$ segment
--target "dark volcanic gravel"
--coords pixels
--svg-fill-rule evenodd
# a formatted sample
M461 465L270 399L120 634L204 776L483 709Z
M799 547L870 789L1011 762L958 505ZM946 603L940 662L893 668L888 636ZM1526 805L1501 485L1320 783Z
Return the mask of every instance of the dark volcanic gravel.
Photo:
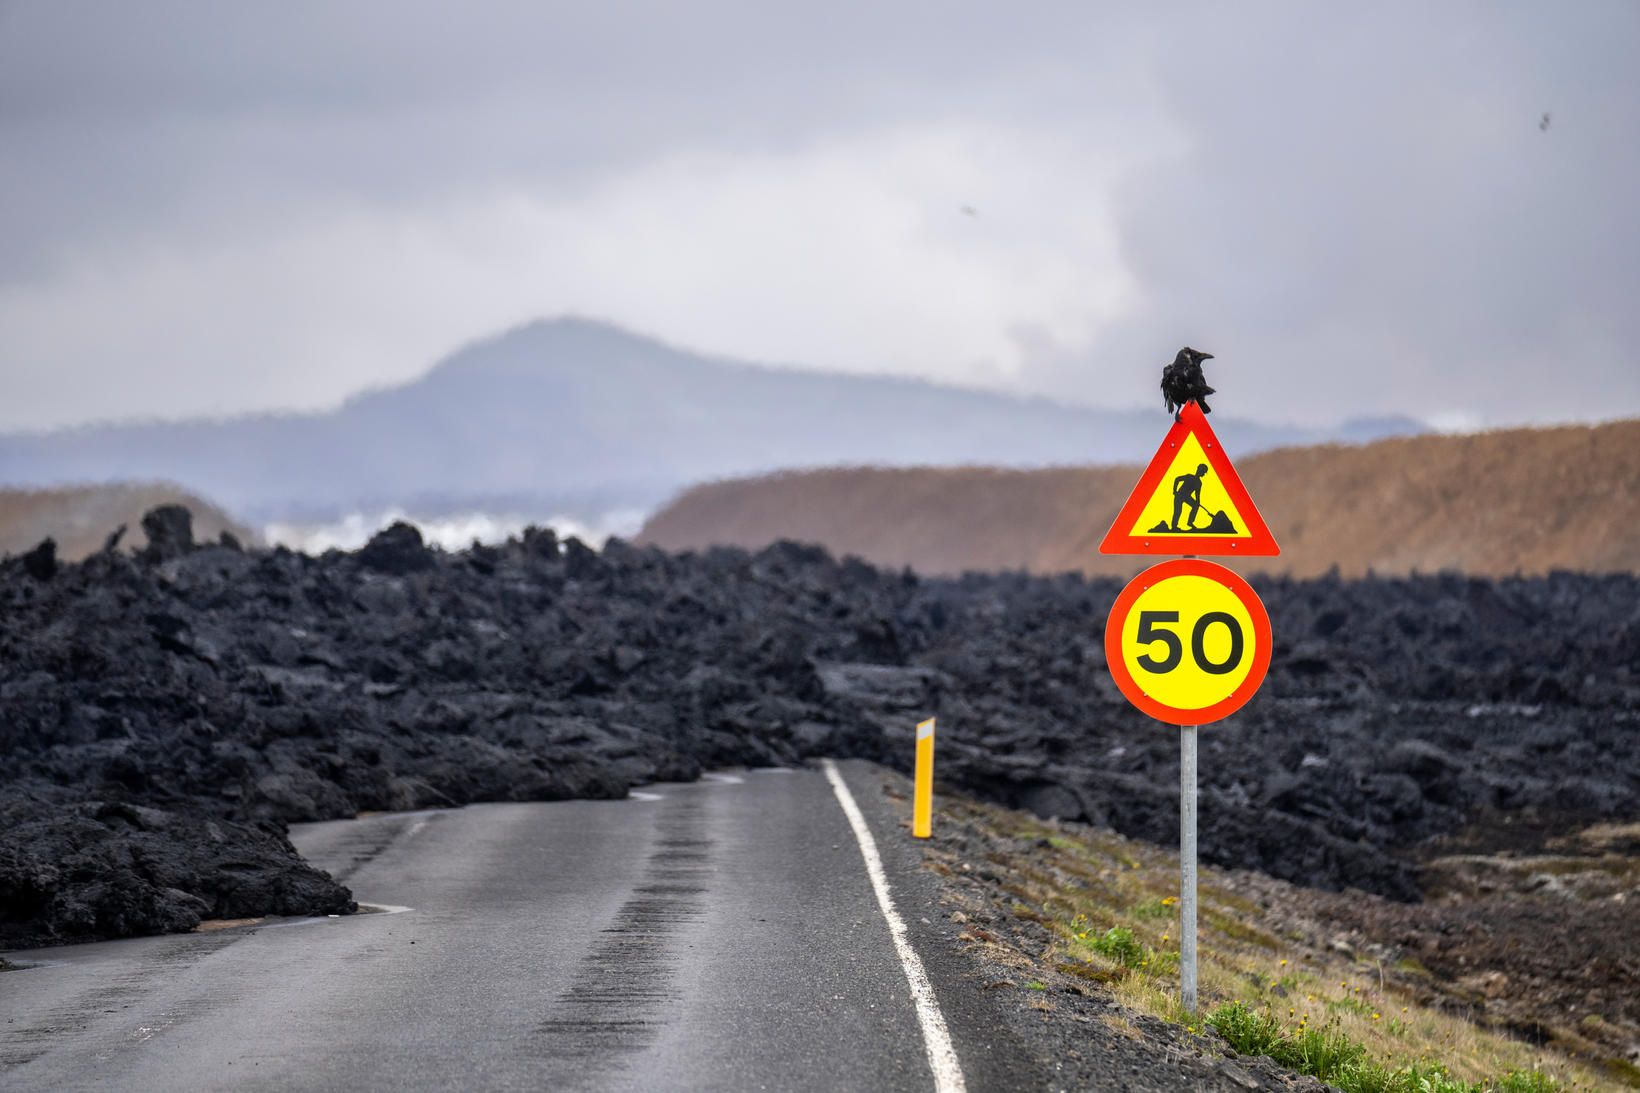
M915 719L940 715L940 779L981 796L1167 843L1177 837L1175 733L1131 710L1103 666L1102 627L1118 582L1002 575L926 581L796 545L675 555L613 542L601 553L537 530L507 544L447 554L426 548L414 528L395 525L358 552L312 556L195 543L179 511L158 511L143 522L152 544L138 557L109 552L62 567L14 557L0 567L0 947L188 928L204 917L346 911L349 892L299 861L282 835L285 822L476 801L622 796L636 782L694 777L703 767L789 763L822 753L906 765ZM1640 580L1566 575L1497 581L1455 577L1257 582L1271 612L1278 646L1265 690L1235 719L1202 731L1202 850L1207 859L1320 886L1417 898L1411 862L1428 836L1506 822L1544 830L1639 813Z

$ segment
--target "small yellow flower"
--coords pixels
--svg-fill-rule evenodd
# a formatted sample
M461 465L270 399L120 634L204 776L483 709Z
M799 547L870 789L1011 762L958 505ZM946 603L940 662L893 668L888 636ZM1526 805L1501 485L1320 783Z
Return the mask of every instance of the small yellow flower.
M1372 1020L1376 1021L1380 1019L1380 1014L1375 1012L1372 1015Z
M1280 960L1280 967L1285 967L1288 965L1288 961L1285 959Z

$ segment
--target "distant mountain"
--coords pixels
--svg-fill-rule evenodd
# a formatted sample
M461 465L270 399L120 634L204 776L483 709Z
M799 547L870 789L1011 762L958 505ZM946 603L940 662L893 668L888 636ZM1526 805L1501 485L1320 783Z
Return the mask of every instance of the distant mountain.
M229 420L94 426L0 437L0 483L33 486L135 479L176 480L253 520L326 519L342 513L396 506L425 514L471 510L592 512L652 507L693 482L778 469L841 465L1042 465L1129 462L1149 455L1166 423L1162 413L1100 411L904 379L770 368L689 353L597 322L564 319L537 322L462 348L411 384L360 394L329 413L248 416ZM1332 440L1360 441L1422 431L1410 418L1347 423L1333 429L1298 429L1214 417L1216 430L1235 453Z

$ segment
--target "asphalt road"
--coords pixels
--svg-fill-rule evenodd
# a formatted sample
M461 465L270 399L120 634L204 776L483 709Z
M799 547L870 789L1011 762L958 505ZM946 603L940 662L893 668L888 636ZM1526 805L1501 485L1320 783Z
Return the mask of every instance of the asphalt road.
M304 855L345 880L362 903L404 910L316 920L281 920L212 932L31 951L11 957L37 966L0 975L0 1088L157 1090L598 1089L625 1090L932 1090L936 1080L903 963L871 885L860 846L830 784L819 771L760 771L646 789L654 799L481 806L308 825L292 833ZM880 848L896 906L929 979L969 1090L1030 1088L1039 1081L956 953L912 841L883 801L880 773L860 763L839 765Z

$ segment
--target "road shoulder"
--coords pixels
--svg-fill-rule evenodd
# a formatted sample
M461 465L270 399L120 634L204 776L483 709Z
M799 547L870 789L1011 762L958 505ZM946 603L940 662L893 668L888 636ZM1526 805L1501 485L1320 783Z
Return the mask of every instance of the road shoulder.
M975 843L970 834L936 826L933 838L924 842L910 837L909 781L897 773L862 761L838 763L871 825L912 940L931 978L960 1055L969 1090L1223 1090L1320 1091L1324 1086L1260 1059L1228 1058L1216 1052L1210 1039L1121 1005L1104 988L1058 973L1043 959L1052 941L1044 928L1012 913L1000 878L986 868L986 847Z

